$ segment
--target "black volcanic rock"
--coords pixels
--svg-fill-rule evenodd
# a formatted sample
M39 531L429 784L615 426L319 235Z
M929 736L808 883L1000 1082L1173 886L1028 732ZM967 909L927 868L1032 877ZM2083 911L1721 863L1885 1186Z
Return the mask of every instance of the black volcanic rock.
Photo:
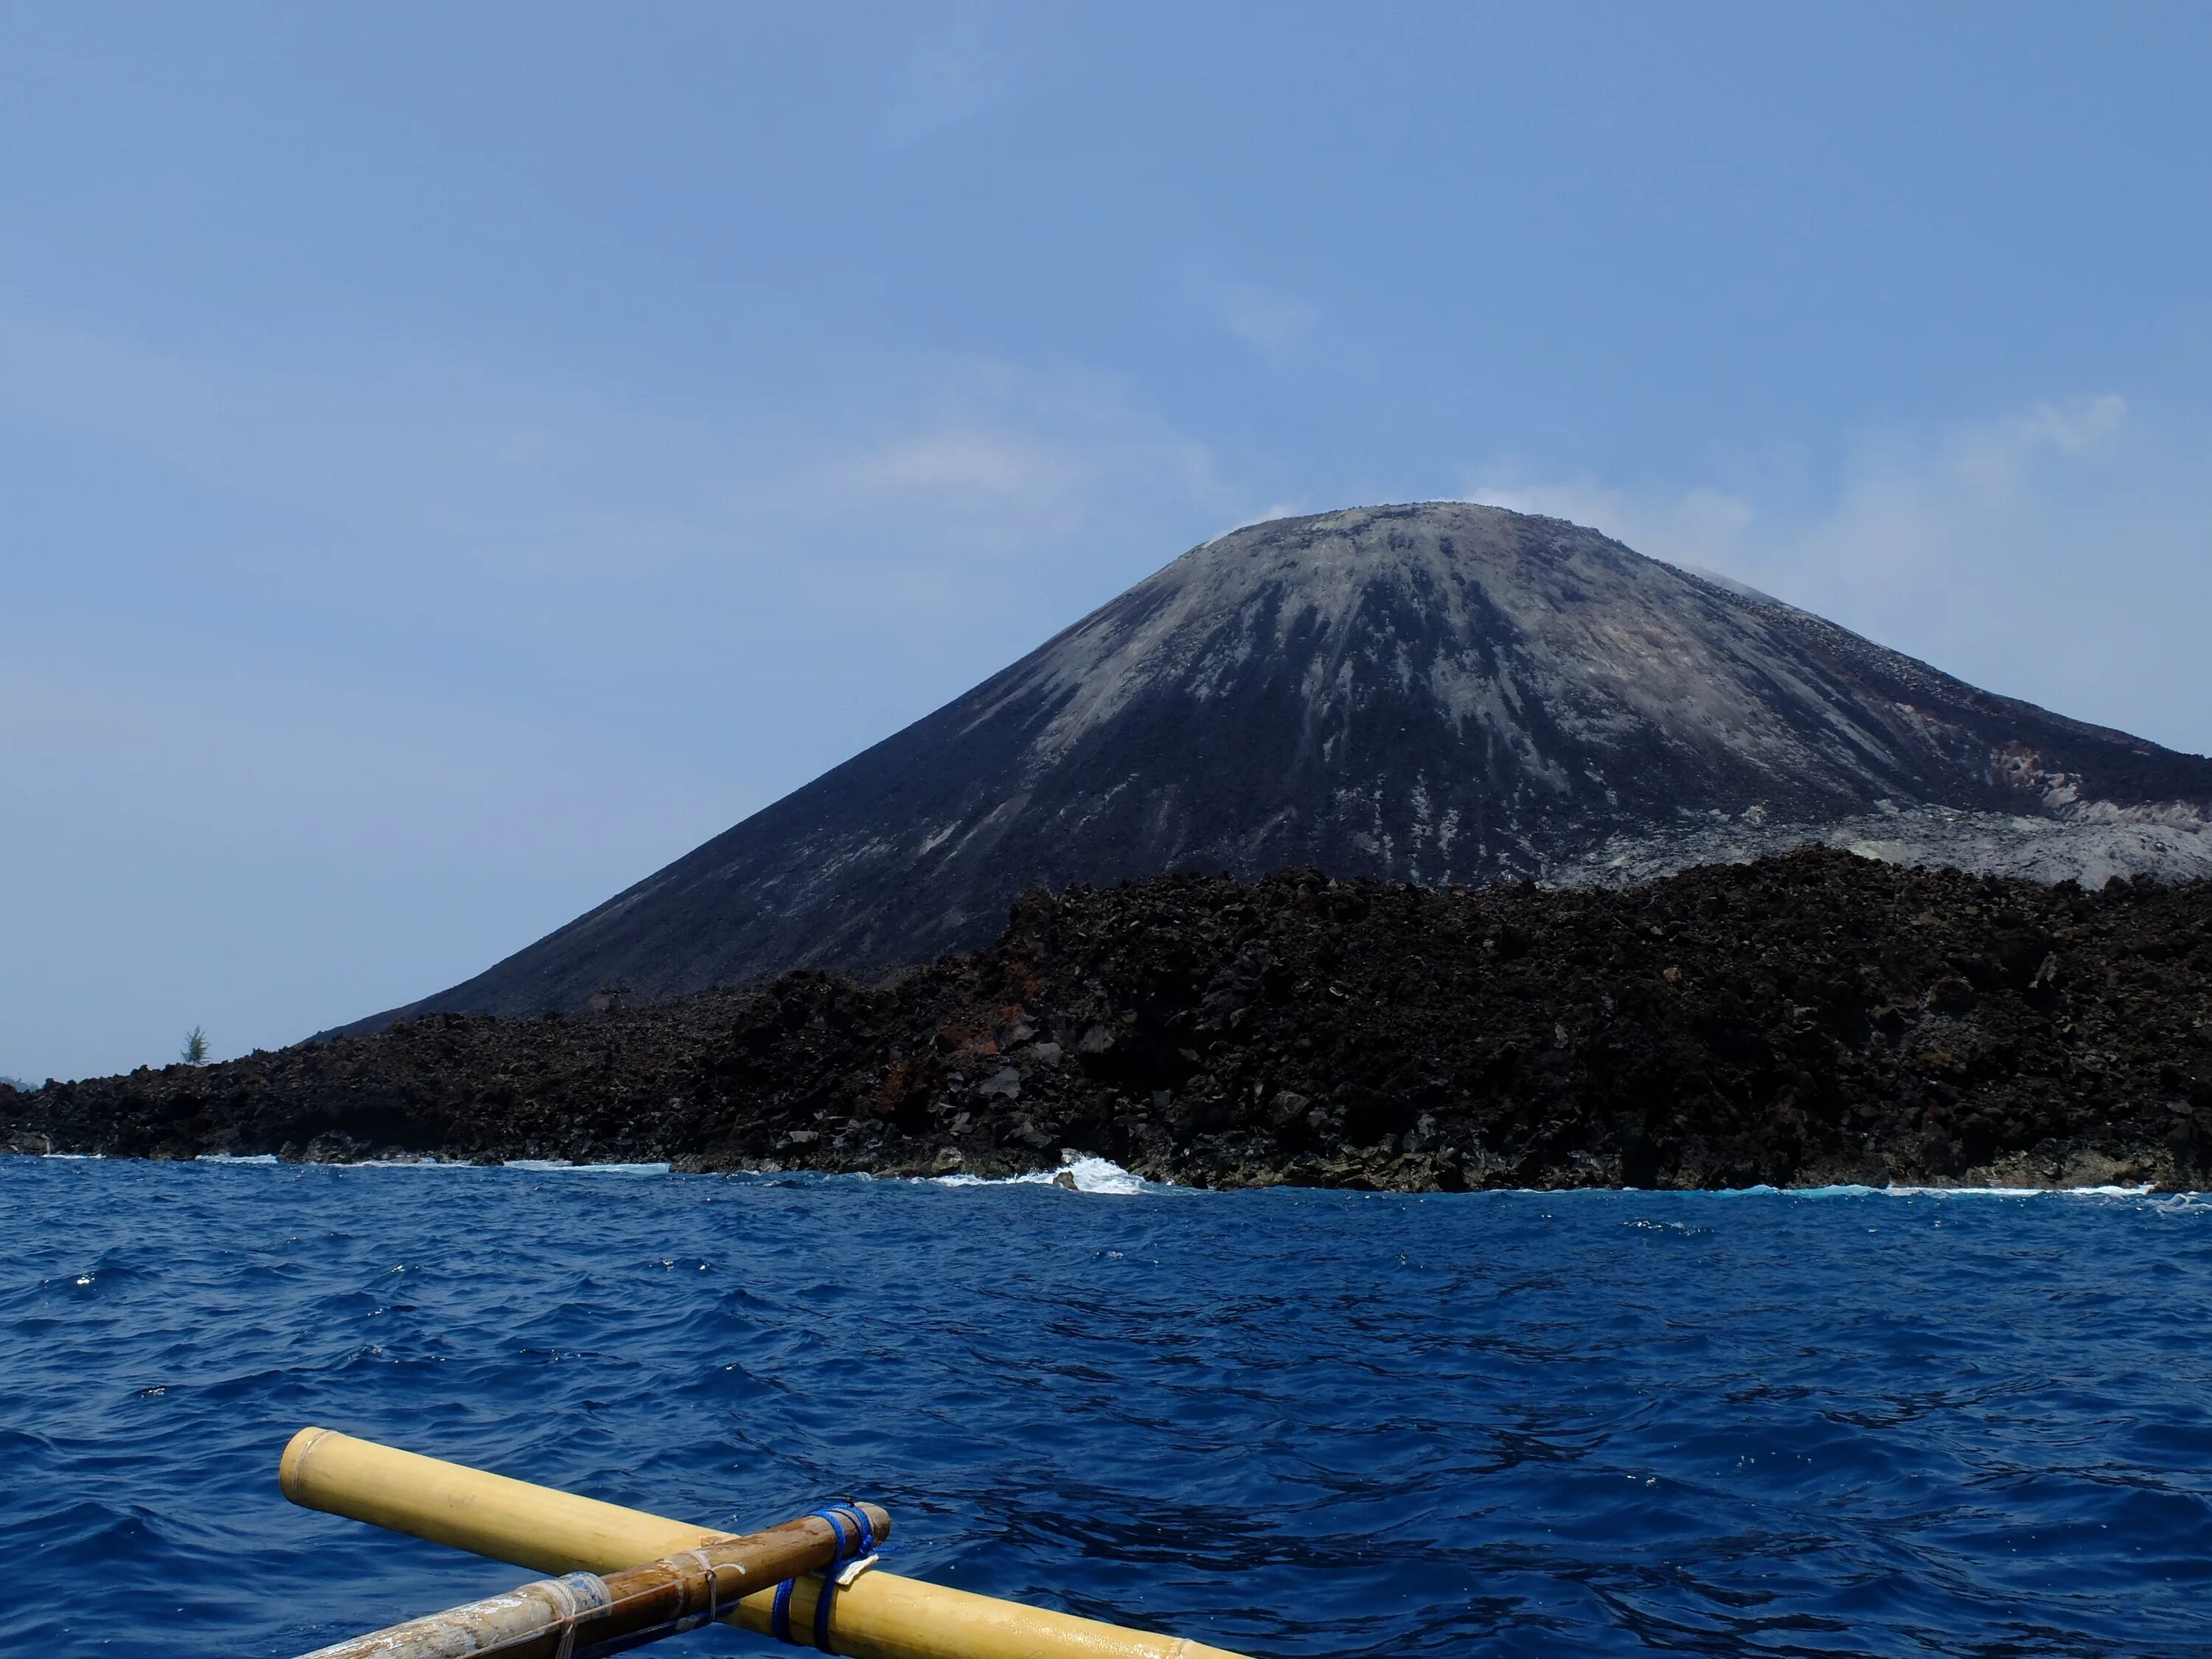
M2099 879L2113 869L2212 870L2212 763L1980 691L1798 610L1646 558L1589 529L1482 506L1439 503L1336 513L1241 529L1192 551L952 703L842 765L472 981L351 1030L430 1010L514 1014L583 1008L602 991L650 1000L807 966L863 977L988 941L1016 893L1195 869L1255 875L1308 864L1341 876L1435 884L1528 877L1566 883L1643 879L1677 867L1827 839L1896 859Z
M1634 890L1437 889L1285 872L1251 884L1192 876L1022 897L997 944L866 988L804 970L763 986L593 1014L510 1019L432 1014L378 1035L0 1096L0 1146L178 1158L214 1151L312 1159L433 1153L459 1158L673 1159L687 1168L1013 1175L1091 1152L1158 1178L1211 1186L1290 1182L1403 1188L1825 1182L2205 1185L2212 1176L2212 884L2112 883L2101 891L1884 866L1829 849L1697 870Z

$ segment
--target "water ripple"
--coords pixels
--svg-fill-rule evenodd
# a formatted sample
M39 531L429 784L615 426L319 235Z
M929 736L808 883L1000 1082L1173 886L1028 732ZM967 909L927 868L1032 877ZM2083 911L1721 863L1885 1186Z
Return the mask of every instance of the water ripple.
M176 1165L1 1158L0 1179L0 1542L15 1567L23 1651L282 1656L512 1583L517 1572L285 1506L272 1478L283 1439L311 1420L716 1525L754 1524L850 1491L881 1498L900 1517L901 1570L967 1588L1181 1632L1253 1654L2200 1655L2212 1550L2212 1205L2144 1194L1187 1194L1090 1178L1092 1190L578 1170ZM691 1652L766 1647L720 1630L681 1639Z

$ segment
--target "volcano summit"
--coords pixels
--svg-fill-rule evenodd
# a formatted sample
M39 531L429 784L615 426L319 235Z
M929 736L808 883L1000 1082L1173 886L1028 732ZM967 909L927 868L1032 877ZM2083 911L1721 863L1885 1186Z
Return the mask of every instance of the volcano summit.
M1474 504L1434 503L1347 511L1248 526L1194 549L984 683L468 982L352 1029L433 1011L514 1015L581 1008L605 990L649 1000L805 965L864 978L993 939L1018 892L1197 869L1254 876L1291 866L1431 885L1525 878L1570 885L1635 882L1689 866L1823 841L1892 860L2097 883L2111 873L2212 874L2212 763L1980 690L1781 602L1643 556L1591 529Z

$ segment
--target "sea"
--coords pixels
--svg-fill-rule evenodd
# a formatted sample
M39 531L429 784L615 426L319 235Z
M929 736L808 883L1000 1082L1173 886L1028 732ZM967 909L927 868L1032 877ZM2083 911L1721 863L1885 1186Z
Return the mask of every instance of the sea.
M1088 1163L1063 1185L676 1175L657 1167L345 1167L0 1158L0 1535L9 1601L0 1650L30 1655L289 1656L538 1576L286 1504L275 1477L287 1437L311 1423L698 1522L743 1529L853 1496L886 1505L897 1529L886 1570L1263 1656L2094 1656L2212 1654L2212 1201L2190 1196L1864 1190L1405 1194L1164 1189ZM718 1627L674 1639L670 1653L767 1652L768 1639Z

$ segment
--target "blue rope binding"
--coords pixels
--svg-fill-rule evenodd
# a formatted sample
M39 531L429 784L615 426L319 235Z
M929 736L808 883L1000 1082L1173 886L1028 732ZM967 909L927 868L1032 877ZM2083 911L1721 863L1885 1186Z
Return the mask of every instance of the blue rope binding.
M868 1556L874 1549L873 1532L865 1514L851 1504L838 1504L811 1511L810 1516L829 1521L837 1538L836 1552L822 1570L822 1584L814 1609L812 1645L824 1654L833 1653L830 1638L830 1616L837 1591L836 1570L848 1561ZM790 1607L796 1579L787 1579L777 1584L771 1607L770 1632L786 1645L807 1645L791 1631Z

